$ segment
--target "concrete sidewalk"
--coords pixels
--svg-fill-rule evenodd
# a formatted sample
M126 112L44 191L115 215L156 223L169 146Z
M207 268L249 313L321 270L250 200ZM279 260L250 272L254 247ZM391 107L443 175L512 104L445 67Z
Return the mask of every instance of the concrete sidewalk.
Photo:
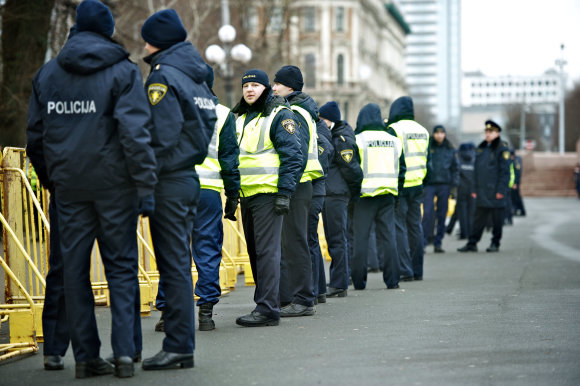
M215 309L216 331L196 333L195 369L145 372L139 366L134 378L121 380L108 376L82 380L74 380L74 362L71 350L66 354L64 371L48 372L42 369L42 353L0 364L0 385L102 384L148 385L369 385L580 385L580 200L572 198L526 199L527 218L515 217L513 226L505 226L500 252L496 254L485 253L491 234L485 233L477 253L459 254L455 249L465 243L447 235L443 242L444 254L432 254L432 245L427 248L424 280L419 282L402 282L400 290L386 290L381 274L370 274L367 289L362 291L349 290L348 297L328 299L328 303L317 306L317 315L310 317L283 319L278 327L244 328L235 325L235 318L253 309L253 287L244 287L242 276L237 289L222 299ZM152 331L160 313L154 312L152 317L142 319L144 335L144 358L154 354L160 349L163 334ZM109 309L97 308L97 315L103 344L101 352L104 357L111 354Z

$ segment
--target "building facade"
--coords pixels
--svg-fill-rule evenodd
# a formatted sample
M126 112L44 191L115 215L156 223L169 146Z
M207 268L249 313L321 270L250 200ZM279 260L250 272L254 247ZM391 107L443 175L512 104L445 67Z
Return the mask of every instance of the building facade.
M269 3L267 12L258 6L245 12L256 16L246 18L244 28L257 34L264 29L262 23L267 23L266 30L271 37L277 37L281 51L281 58L273 58L281 64L293 64L301 67L305 83L303 91L311 95L319 105L335 99L339 104L344 117L354 127L358 113L363 105L372 102L379 104L386 118L391 103L396 98L407 93L404 75L405 67L405 37L410 30L394 2L375 0L313 0L281 1L275 0Z
M417 112L430 122L420 122L427 125L431 124L442 124L454 131L459 129L461 113L461 15L460 0L401 0L398 2L411 31L407 38L406 57L406 80L410 94L413 98Z

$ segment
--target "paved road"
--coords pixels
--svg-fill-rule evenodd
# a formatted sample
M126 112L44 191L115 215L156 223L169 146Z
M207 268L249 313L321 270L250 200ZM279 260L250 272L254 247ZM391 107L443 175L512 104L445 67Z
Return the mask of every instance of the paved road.
M42 370L42 355L38 354L0 365L0 385L99 384L171 385L176 384L211 385L580 385L580 199L526 199L528 218L516 217L514 226L504 228L504 238L500 253L458 254L455 250L464 243L450 236L444 240L445 254L433 254L430 246L427 250L424 282L402 283L399 290L386 290L379 274L370 274L368 288L364 291L349 291L348 298L332 299L318 306L316 316L282 320L279 327L249 329L236 326L234 318L251 310L253 287L244 287L241 275L237 289L222 299L216 308L216 331L196 333L197 345L194 369L144 373L139 367L134 378L122 380L107 376L81 381L74 381L74 364L70 350L65 359L65 371L49 372ZM161 345L162 335L152 331L159 314L155 312L152 317L143 319L145 357L153 355ZM102 352L105 357L110 351L109 309L97 309L103 343ZM491 236L487 232L478 248L485 251Z

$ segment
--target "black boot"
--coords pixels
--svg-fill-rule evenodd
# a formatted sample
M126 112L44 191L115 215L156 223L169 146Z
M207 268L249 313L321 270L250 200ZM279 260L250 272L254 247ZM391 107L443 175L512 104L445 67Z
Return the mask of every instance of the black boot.
M209 331L215 329L215 324L212 319L213 311L213 303L204 303L199 306L198 320L199 326L199 331Z
M158 322L156 323L155 327L155 331L158 332L163 332L165 331L164 322L164 311L161 311L161 316Z

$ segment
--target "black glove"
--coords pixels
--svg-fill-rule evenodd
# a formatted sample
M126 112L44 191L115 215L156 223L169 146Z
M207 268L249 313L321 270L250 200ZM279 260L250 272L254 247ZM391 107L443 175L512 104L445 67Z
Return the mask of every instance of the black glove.
M274 210L275 214L279 216L282 215L289 213L290 207L290 198L289 196L281 195L277 195L274 202Z
M226 200L224 211L224 218L229 219L227 220L235 221L237 220L235 214L238 204L239 200L239 196L233 196L231 197L227 197Z
M138 213L145 217L151 216L154 214L155 208L155 201L154 196L155 195L152 194L141 197L140 197L139 202Z

